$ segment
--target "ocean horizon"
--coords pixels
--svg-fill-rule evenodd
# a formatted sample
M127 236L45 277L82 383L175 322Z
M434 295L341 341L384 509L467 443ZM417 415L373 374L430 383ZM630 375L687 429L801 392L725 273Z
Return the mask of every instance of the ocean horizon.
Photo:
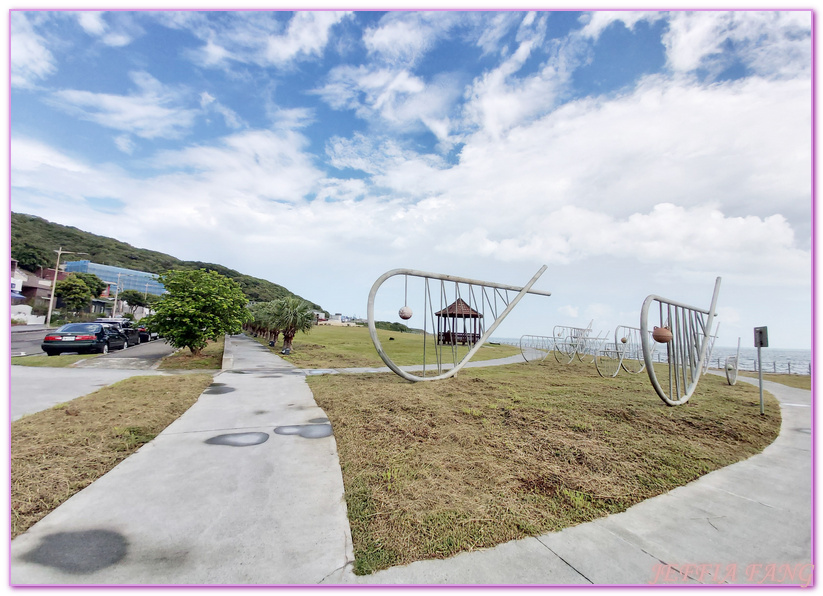
M800 349L761 348L761 359L764 372L810 375L812 366L812 350ZM726 358L737 355L737 347L715 346L712 350L708 360L710 368L721 369L725 367ZM757 349L752 347L740 347L740 355L739 370L750 371L756 371L757 355ZM518 346L520 345L520 338L497 338L493 337L488 341Z

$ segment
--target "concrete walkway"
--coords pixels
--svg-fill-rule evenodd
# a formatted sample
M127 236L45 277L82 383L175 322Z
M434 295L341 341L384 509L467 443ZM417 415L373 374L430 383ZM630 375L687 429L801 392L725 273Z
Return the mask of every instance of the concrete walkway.
M234 355L231 369L221 372L192 408L148 444L11 542L11 584L311 584L320 582L353 559L336 444L324 414L316 404L302 374L260 345L244 337L231 337L226 348Z
M336 445L323 413L316 405L302 373L249 338L234 336L227 341L225 370L190 410L147 445L88 488L79 493L11 544L11 584L521 584L556 584L809 583L812 562L811 523L811 393L767 382L766 388L780 400L783 420L780 436L764 452L618 514L572 528L442 560L418 562L358 578L351 571L352 549Z

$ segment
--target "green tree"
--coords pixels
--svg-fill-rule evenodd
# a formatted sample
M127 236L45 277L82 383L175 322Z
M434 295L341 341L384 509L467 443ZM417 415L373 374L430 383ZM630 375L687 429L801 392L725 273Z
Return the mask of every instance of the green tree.
M287 297L275 301L273 311L273 324L282 331L284 340L283 349L291 349L293 339L297 332L307 332L311 330L314 322L314 316L312 305L299 298L293 297Z
M132 314L135 312L138 307L144 307L149 305L148 300L145 299L143 293L136 290L124 290L118 294L118 299L124 301L128 304L129 310Z
M11 247L11 257L18 261L18 266L23 269L29 271L34 272L40 267L47 268L50 264L53 268L56 257L52 257L44 250L27 243L20 245L15 245Z
M104 291L107 288L108 284L102 280L95 274L89 273L74 272L69 275L74 276L83 281L88 287L94 298L99 297Z
M246 307L248 300L237 283L217 272L202 270L172 270L161 274L158 279L167 291L153 306L155 313L147 318L147 324L176 348L188 347L193 354L198 355L210 339L215 339L221 335L240 333L243 323L251 319L252 315Z
M55 296L61 299L69 309L76 312L90 305L93 297L92 292L83 280L75 275L70 275L65 279L57 282L55 290Z

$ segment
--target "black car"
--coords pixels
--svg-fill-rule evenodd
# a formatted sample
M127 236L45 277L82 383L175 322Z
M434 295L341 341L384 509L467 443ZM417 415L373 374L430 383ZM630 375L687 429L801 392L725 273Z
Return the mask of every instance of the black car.
M115 326L128 340L127 348L130 345L138 345L141 341L140 333L131 320L125 318L115 317L113 318L98 318L93 322Z
M70 323L60 327L55 331L48 333L40 346L49 357L65 352L92 353L107 353L112 349L125 349L128 344L128 338L115 327L110 325L98 323Z
M146 342L158 339L159 338L159 334L155 332L148 329L146 325L138 324L137 328L139 333L139 337L141 342Z

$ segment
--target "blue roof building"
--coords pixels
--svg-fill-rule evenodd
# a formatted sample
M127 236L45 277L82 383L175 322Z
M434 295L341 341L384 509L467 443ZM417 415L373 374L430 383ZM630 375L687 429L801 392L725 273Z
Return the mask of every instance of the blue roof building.
M164 286L157 281L155 274L118 267L93 263L87 260L65 262L65 272L92 273L108 284L112 295L119 283L119 291L130 290L156 295L161 295L166 292Z

